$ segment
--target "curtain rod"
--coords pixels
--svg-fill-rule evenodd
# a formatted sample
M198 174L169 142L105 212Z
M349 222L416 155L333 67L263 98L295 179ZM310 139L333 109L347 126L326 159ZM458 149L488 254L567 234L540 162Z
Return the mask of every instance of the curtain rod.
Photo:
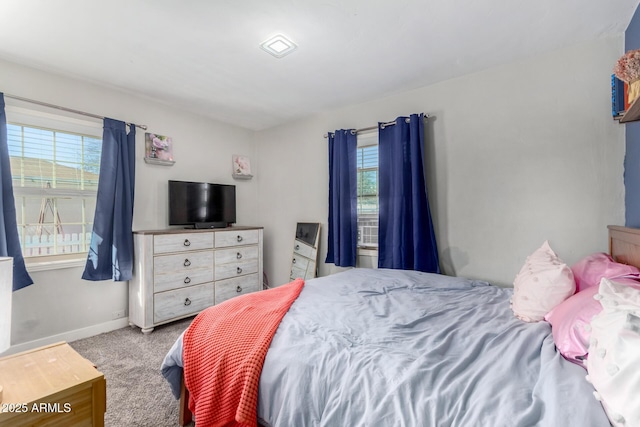
M56 105L30 99L8 94L4 94L5 97L34 104L73 113L94 118L99 119L105 119L105 117L94 114L72 109ZM146 125L134 125L137 127L144 130L148 130ZM132 125L132 123L125 123L128 125Z
M352 133L356 133L355 134L372 130L377 129L378 129L378 125L374 126L373 126L352 130ZM395 125L397 121L391 121L389 122L381 123L379 126L384 129L387 126ZM424 114L423 118L426 119L430 118L430 116L426 114ZM405 118L405 122L408 123L410 122L410 118ZM322 135L325 137L323 138L328 138L329 133Z

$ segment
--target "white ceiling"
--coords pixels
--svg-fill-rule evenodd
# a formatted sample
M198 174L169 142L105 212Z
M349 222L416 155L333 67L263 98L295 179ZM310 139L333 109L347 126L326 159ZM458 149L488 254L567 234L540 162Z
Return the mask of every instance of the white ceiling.
M1 0L0 5L0 55L2 59L136 93L228 123L255 130L259 130L336 107L354 104L426 85L573 44L624 32L640 0L252 0ZM287 35L298 45L298 50L279 60L258 48L260 43L278 32Z

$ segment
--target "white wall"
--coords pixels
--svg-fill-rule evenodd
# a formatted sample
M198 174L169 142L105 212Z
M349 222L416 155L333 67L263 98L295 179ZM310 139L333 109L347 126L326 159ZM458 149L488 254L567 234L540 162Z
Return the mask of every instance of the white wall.
M265 269L273 286L287 281L295 222L316 221L324 223L321 260L325 258L328 186L326 132L342 128L360 128L391 120L400 115L423 112L433 116L426 125L429 191L442 266L447 274L479 278L501 285L510 285L528 255L548 239L560 257L570 264L589 253L608 250L606 224L624 224L623 160L624 156L624 126L612 121L610 103L610 77L613 65L622 52L623 41L621 36L567 48L553 53L362 104L326 112L307 119L258 133L255 140L261 167L259 184L259 210L265 230ZM321 275L336 270L332 266L321 264Z
M255 179L250 181L234 181L231 176L231 154L244 154L252 157L252 167L257 170L258 166L254 148L253 132L220 123L118 91L0 61L0 92L37 100L130 122L148 125L148 131L173 137L175 165L171 167L144 164L144 131L138 128L136 143L136 180L134 230L165 228L167 224L167 179L178 179L237 184L238 223L249 225L258 224L257 205L257 183ZM128 308L127 283L110 281L90 282L81 279L82 267L30 273L36 284L13 293L12 345L19 350L27 346L65 339L75 339L127 325L126 319L112 322L112 312ZM7 106L16 101L6 99Z
M273 286L287 282L296 221L322 222L320 271L323 276L338 269L323 263L326 253L326 233L328 186L326 132L337 129L366 127L418 111L433 115L426 126L430 197L442 263L445 273L484 279L500 284L510 284L526 256L548 239L561 257L571 264L591 252L607 250L606 225L624 223L623 183L624 127L611 120L609 84L611 69L623 49L622 36L565 49L551 54L366 103L330 111L280 127L254 133L116 91L0 61L0 80L3 92L147 125L150 131L174 137L176 163L172 168L144 164L144 131L138 132L134 230L166 227L166 180L185 179L237 184L238 188L238 224L264 226L265 270ZM112 321L112 312L127 308L126 283L81 281L82 267L31 273L36 284L13 293L13 348L86 336L126 325L126 320ZM233 181L230 176L231 154L250 155L255 176L252 181Z

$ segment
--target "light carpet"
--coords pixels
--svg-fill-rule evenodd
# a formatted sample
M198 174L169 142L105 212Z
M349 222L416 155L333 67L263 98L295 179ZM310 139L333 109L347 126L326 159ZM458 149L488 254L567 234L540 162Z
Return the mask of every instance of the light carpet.
M107 387L107 410L105 416L105 427L174 427L178 425L179 404L172 394L168 384L161 374L160 367L164 357L180 334L187 328L193 318L189 318L166 325L159 326L151 333L147 335L142 334L139 328L128 327L69 343L77 352L97 366L98 370L105 375Z

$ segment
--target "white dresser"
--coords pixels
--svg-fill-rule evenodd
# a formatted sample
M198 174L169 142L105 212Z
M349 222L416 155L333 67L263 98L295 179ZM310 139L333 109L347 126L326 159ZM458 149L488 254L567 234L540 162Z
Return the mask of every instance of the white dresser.
M221 229L195 230L172 229L134 232L134 253L135 261L133 277L129 285L129 324L141 327L143 333L149 333L158 325L194 315L206 308L236 296L260 290L263 272L263 229L258 227L237 227Z

